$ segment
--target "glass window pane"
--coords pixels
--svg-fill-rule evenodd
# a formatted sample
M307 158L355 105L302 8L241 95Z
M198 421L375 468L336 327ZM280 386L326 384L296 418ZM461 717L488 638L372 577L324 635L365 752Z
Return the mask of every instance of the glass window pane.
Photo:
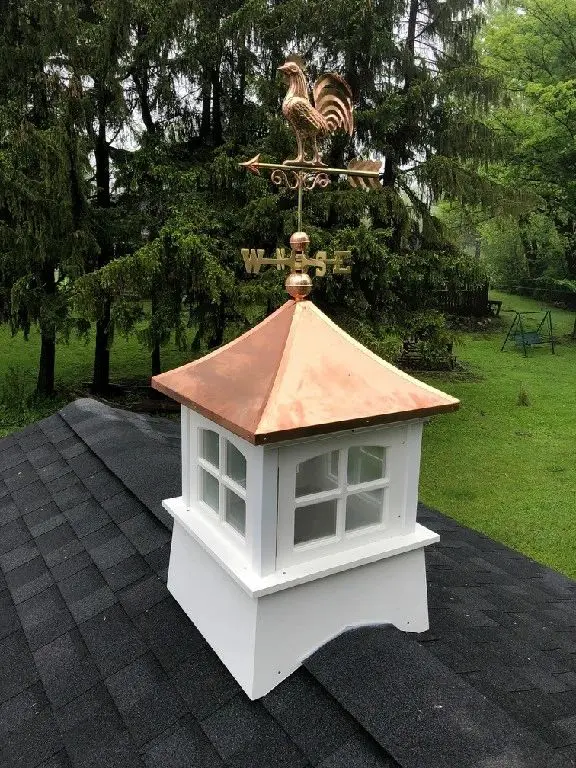
M201 430L201 448L200 453L202 458L209 462L216 467L219 468L219 437L217 433L211 430Z
M334 451L313 458L298 464L296 471L296 497L333 489L338 487L337 469L338 463L338 451ZM336 468L336 474L332 471Z
M336 531L337 500L331 500L301 507L295 509L294 545L334 535Z
M246 488L246 460L242 453L231 443L226 440L226 474L242 487Z
M380 479L386 477L386 449L381 446L355 446L349 448L348 455L347 480L349 484L356 484L368 482Z
M227 487L226 492L226 502L225 519L231 526L241 534L244 535L245 531L245 522L246 518L245 501Z
M376 524L381 522L384 503L384 495L385 489L382 488L366 492L361 492L348 496L346 506L346 511L345 530L349 531Z
M200 467L200 498L212 509L217 513L219 510L219 482L211 473Z

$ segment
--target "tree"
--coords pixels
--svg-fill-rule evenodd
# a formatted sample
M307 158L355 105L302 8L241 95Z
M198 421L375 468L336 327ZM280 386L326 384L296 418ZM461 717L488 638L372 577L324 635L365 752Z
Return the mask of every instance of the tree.
M508 96L506 103L492 114L490 123L508 140L502 164L492 171L510 185L514 185L534 194L539 199L534 212L517 217L517 235L526 281L543 277L562 279L576 276L576 150L574 144L574 134L576 130L576 65L573 57L576 46L576 2L572 0L527 0L520 11L516 8L504 8L491 19L484 36L485 63L504 81ZM511 269L507 274L512 281L517 280Z
M480 205L502 192L478 171L496 152L494 137L482 118L497 83L480 65L473 41L483 19L473 0L349 0L331 5L330 14L321 0L217 0L210 5L194 0L174 0L160 5L149 0L68 0L60 5L60 38L46 36L47 56L56 57L60 80L74 82L83 117L82 160L93 165L87 218L98 247L83 262L84 277L74 289L75 305L82 316L97 322L93 390L105 389L109 378L109 353L113 326L138 333L151 350L153 372L161 368L160 347L173 332L182 340L184 324L193 327L195 351L216 345L264 315L281 299L283 277L272 270L256 279L245 274L238 252L242 246L285 247L296 226L295 195L239 168L238 162L261 151L266 158L281 160L292 153L293 138L279 111L285 91L277 70L287 53L298 52L308 62L310 80L327 70L338 70L351 82L357 107L357 137L353 142L336 136L325 149L326 160L339 164L368 151L385 158L382 189L372 192L357 191L336 180L330 189L306 196L304 222L312 238L312 249L351 246L355 256L351 278L322 281L314 295L331 312L353 318L363 313L367 334L376 338L381 324L414 327L414 314L420 311L427 326L439 291L479 278L477 267L453 246L434 213L433 202L450 197ZM150 299L150 312L142 310L143 299Z
M77 82L65 80L51 60L58 45L61 19L48 2L36 0L26 3L7 3L0 28L0 44L5 53L0 64L0 275L0 284L10 289L7 305L13 332L22 331L26 337L33 322L40 326L41 348L36 390L41 395L53 394L57 333L68 334L74 323L69 311L69 282L82 268L83 260L92 247L87 227L83 177L84 169L80 150L77 124L79 117ZM53 30L53 36L46 35L47 27Z
M250 179L236 164L259 151L276 160L289 156L293 139L279 114L284 88L276 70L288 50L296 48L309 62L311 79L326 69L341 69L353 87L358 108L358 142L354 146L337 138L326 151L331 162L342 164L365 145L386 157L383 190L368 195L339 184L306 200L305 223L312 237L312 248L352 246L355 264L351 281L326 281L315 297L328 308L343 307L353 314L361 307L369 321L402 324L416 311L433 308L438 290L481 279L478 267L452 246L431 208L432 201L450 196L478 204L503 193L478 172L480 165L495 154L495 141L481 118L497 85L479 64L473 41L482 19L473 1L354 2L334 6L328 16L320 1L266 4L221 0L215 4L189 3L180 24L183 34L173 34L171 56L166 56L166 25L145 23L136 36L142 55L132 54L131 77L145 130L136 151L128 153L119 173L124 191L118 199L124 210L147 212L141 223L150 238L150 247L164 253L165 236L174 226L177 234L188 217L201 224L193 231L211 235L220 263L221 290L206 290L201 270L189 265L199 284L172 284L174 294L150 282L152 310L144 337L152 347L154 373L160 368L159 343L166 340L175 314L165 308L168 294L171 308L184 302L196 327L196 346L220 344L231 324L239 330L255 316L247 308L251 300L263 314L271 306L251 278L243 276L237 250L242 246L262 246L271 251L285 245L296 224L294 194L272 187L265 179ZM275 302L280 294L280 276L268 276ZM159 91L154 83L168 81L176 76L180 86ZM165 58L173 62L166 78L156 73L166 73ZM151 37L151 28L163 30L158 38ZM126 313L135 328L136 314ZM153 114L150 103L161 107ZM169 93L162 102L157 93ZM229 275L236 277L231 291Z

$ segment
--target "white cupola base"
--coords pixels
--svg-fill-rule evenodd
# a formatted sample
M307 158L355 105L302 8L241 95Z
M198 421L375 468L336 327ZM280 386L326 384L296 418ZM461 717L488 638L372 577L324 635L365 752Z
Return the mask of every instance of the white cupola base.
M175 517L168 580L168 589L250 698L255 699L265 695L300 666L306 658L325 643L348 628L376 624L392 624L403 631L420 632L428 629L427 588L424 554L424 546L440 540L436 534L419 525L410 533L348 551L339 557L332 555L315 560L313 564L298 564L270 577L253 577L234 562L225 562L201 540L202 531L191 525L180 498L165 501L166 508Z

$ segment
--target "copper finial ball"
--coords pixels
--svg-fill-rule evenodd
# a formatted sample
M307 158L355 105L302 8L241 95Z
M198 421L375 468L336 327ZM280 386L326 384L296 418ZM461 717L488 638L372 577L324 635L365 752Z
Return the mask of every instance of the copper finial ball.
M297 301L304 299L309 295L312 289L312 279L305 273L294 272L287 277L285 284L286 289L289 295L293 297Z
M290 238L290 245L292 250L297 253L303 253L310 242L309 236L304 232L299 231L292 234Z

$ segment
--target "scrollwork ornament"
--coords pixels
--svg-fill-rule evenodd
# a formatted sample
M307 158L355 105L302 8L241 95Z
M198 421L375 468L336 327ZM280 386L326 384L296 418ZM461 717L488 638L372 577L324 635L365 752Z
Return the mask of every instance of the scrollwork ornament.
M322 188L326 188L330 184L330 180L329 175L323 172L319 172L321 173L306 174L304 181L304 188L308 191L314 189L315 187Z
M277 186L284 187L294 190L298 189L301 184L300 174L296 171L291 170L287 171L280 169L275 169L271 174L270 178L273 184Z

